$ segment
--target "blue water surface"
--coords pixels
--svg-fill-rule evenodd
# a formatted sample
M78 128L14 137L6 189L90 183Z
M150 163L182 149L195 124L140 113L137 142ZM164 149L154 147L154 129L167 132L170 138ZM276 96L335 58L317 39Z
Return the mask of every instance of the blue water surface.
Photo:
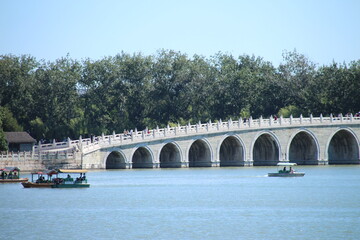
M187 239L192 240L217 239L360 239L360 166L356 165L340 166L299 166L300 170L306 172L305 177L293 178L269 178L266 173L275 171L276 167L201 168L90 171L87 175L91 187L87 189L24 189L21 184L0 184L0 213L2 217L0 223L1 239L162 239L166 240Z

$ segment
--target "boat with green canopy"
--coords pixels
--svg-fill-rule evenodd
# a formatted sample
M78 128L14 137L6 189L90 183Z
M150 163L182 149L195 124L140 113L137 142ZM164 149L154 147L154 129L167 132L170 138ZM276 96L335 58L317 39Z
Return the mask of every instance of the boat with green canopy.
M86 174L88 170L74 169L55 169L57 170L42 171L32 172L32 178L31 182L26 182L21 184L26 188L87 188L91 186L87 181ZM70 174L79 174L79 177L73 178ZM34 182L34 178L37 174L37 178ZM64 174L68 175L65 177L61 176Z
M28 178L21 178L20 175L20 169L16 167L6 167L2 169L0 169L0 183L10 183L27 182L28 180Z
M268 173L268 176L271 177L302 177L306 174L303 172L299 172L295 171L294 166L298 166L297 165L296 163L279 163L277 164L278 168L278 172L274 173Z

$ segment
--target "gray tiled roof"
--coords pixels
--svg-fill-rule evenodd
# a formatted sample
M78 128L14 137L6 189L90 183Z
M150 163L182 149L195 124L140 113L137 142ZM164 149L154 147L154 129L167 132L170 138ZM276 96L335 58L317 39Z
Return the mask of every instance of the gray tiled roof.
M5 136L6 139L8 143L35 143L36 141L35 139L30 136L27 132L4 132Z

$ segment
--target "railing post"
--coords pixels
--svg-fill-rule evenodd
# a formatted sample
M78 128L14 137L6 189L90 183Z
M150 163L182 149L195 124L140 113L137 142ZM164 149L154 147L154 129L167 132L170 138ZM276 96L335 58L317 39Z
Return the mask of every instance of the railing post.
M300 122L301 126L303 122L303 117L301 113L300 115Z
M333 116L331 112L330 117L330 121L332 124L333 120Z
M341 113L339 114L340 116L341 123L343 123L343 114Z
M351 112L350 117L350 122L353 122L353 114Z
M262 114L259 119L259 127L263 126L262 125L262 123L263 119Z
M250 126L248 127L251 127L253 123L253 121L252 116L250 116L248 125Z
M283 115L281 115L279 119L279 125L281 126L283 123Z
M313 122L313 116L314 115L310 114L310 124L314 123Z
M220 130L220 122L218 120L217 125L217 130Z
M323 116L324 115L320 114L320 121L322 124L323 120Z
M290 116L290 125L292 125L293 120L293 116L291 114Z
M241 128L242 119L241 116L238 120L238 128Z
M273 124L273 116L271 115L269 119L269 126L272 126Z

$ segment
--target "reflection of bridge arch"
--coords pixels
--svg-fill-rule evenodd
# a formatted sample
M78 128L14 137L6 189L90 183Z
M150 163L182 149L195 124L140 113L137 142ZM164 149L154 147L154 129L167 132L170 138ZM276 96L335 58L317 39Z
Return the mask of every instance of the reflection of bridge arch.
M123 169L127 168L127 163L125 155L120 151L112 151L106 156L105 160L105 164L104 164L106 169Z
M275 165L279 162L280 158L280 146L279 142L277 138L273 133L269 132L260 132L255 139L255 140L252 145L252 153L253 165L256 166L260 166Z
M198 139L191 143L188 153L189 165L189 167L211 167L212 165L212 150L210 145L206 139Z
M142 147L138 147L134 152L132 156L132 168L153 168L153 154L151 150L146 146L140 146Z
M341 128L334 132L330 138L326 148L327 150L326 152L329 165L330 164L359 164L359 141L354 133L349 129Z
M239 137L235 135L236 136L225 136L225 137L220 143L217 154L218 154L220 161L220 166L244 166L245 152L244 148L245 149L244 145L242 141Z
M287 150L287 154L289 162L291 162L303 165L310 164L318 164L319 156L319 145L317 140L313 133L307 130L301 129L291 136L288 146Z
M166 143L161 149L159 158L160 162L160 167L163 168L177 167L181 167L181 161L182 159L181 150L177 143L173 142L168 142L170 143Z

